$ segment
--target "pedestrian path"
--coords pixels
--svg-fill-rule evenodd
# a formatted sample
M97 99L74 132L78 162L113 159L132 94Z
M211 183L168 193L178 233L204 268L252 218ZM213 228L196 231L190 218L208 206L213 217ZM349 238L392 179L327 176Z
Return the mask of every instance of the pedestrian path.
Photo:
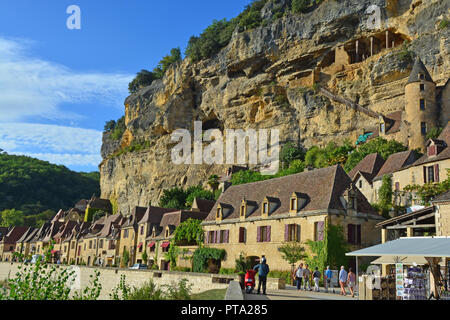
M259 295L255 292L252 294L244 294L244 299L247 300L311 300L357 300L357 297L353 298L352 299L351 295L343 296L339 294L339 289L335 289L335 293L326 293L324 288L320 288L320 292L310 291L303 291L305 290L297 291L296 287L287 285L286 289L278 290L268 290L266 295Z

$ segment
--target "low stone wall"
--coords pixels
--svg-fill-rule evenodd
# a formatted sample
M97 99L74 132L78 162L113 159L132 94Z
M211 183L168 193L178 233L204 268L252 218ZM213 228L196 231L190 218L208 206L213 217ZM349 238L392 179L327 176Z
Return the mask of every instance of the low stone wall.
M138 287L148 280L152 280L156 285L164 285L176 283L183 279L187 279L192 286L192 293L198 293L214 289L227 289L230 282L234 280L240 282L237 276L211 274L176 272L164 271L142 270L131 270L111 268L98 268L79 266L73 266L79 275L80 282L79 283L81 289L85 288L90 282L90 275L94 275L95 270L100 270L100 281L102 288L100 299L104 300L108 300L113 288L119 284L121 275L125 275L127 284ZM0 262L0 280L4 280L15 275L20 264L16 263L10 263ZM67 266L61 266L63 269Z
M231 281L229 285L226 293L225 300L244 300L244 296L240 285L238 281Z

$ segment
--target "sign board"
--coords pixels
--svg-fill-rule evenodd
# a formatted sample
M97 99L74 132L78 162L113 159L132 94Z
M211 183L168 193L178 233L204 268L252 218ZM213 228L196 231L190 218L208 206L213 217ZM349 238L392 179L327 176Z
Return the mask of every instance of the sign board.
M338 282L339 274L339 270L332 270L333 275L332 276L332 282L334 287L339 287L339 280Z
M403 264L401 263L396 263L396 277L395 279L396 283L396 287L397 297L403 297L404 291L404 279Z

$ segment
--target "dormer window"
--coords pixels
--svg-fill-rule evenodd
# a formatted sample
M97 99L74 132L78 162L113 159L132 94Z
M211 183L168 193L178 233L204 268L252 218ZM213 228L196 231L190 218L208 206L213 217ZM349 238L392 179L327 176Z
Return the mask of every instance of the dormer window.
M296 213L300 211L300 210L304 208L308 200L308 196L306 194L294 192L291 197L290 202L290 212L292 213Z
M290 201L290 211L293 212L297 212L298 204L298 198L296 197L292 197Z
M425 79L425 75L422 73L420 73L418 74L419 80L424 80Z
M268 215L269 211L269 204L266 200L263 204L262 209L262 214L264 215Z
M380 126L380 132L383 134L385 134L385 123L381 123Z
M170 233L169 228L168 226L165 231L165 237L168 238Z
M241 204L240 211L240 216L241 218L245 218L247 213L247 204L245 200L246 199L244 199Z
M432 156L436 156L437 154L437 147L436 145L432 145L427 148L427 152L429 157Z
M223 216L223 211L221 206L220 205L217 207L216 214L216 220L220 220L218 221L222 220Z

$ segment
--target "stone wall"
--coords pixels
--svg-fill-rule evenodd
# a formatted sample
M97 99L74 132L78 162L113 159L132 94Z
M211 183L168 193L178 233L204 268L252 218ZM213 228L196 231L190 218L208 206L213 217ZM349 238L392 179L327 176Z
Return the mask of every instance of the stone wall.
M132 270L112 268L99 268L74 266L79 275L80 283L80 288L83 289L89 285L90 277L96 270L100 270L100 282L102 285L102 289L99 300L110 300L109 295L112 291L120 282L121 275L126 275L126 283L132 286L140 287L145 282L151 280L158 285L166 285L178 283L183 279L187 279L192 286L192 293L199 293L215 289L228 289L229 285L232 281L239 283L239 276L235 275L227 275L179 272L141 270ZM15 275L18 271L19 263L12 263L0 262L0 280L4 280ZM267 283L267 290L276 290L285 288L285 284L284 279L268 278ZM66 266L61 266L61 268L66 268Z
M152 280L158 285L166 285L176 283L183 279L187 279L192 286L192 293L198 293L214 289L227 289L230 281L234 280L239 281L238 276L207 274L175 272L140 270L133 270L110 268L96 268L75 266L75 270L79 270L81 290L89 285L90 275L93 275L95 270L100 270L100 281L102 288L100 299L105 300L109 300L109 295L114 287L118 285L120 281L121 275L125 275L127 284L138 287L147 281ZM2 262L0 265L0 279L5 281L9 276L13 278L18 269L19 263L10 264ZM269 283L272 288L278 284L278 279L272 279ZM62 268L66 268L64 265Z

